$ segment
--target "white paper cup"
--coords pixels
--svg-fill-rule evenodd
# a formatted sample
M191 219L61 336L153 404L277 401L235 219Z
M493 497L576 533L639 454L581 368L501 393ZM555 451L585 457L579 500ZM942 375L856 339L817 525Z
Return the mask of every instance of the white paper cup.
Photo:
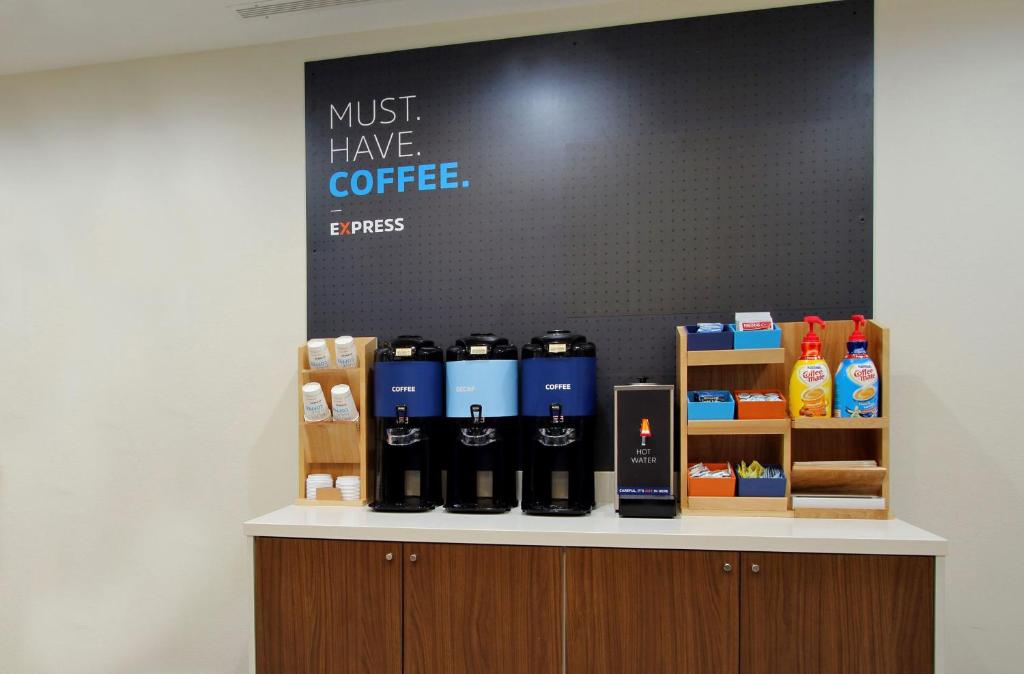
M307 350L309 365L311 369L325 369L329 367L329 353L326 343L324 339L312 339L307 342Z
M358 412L350 388L347 384L338 384L331 389L333 418L337 421L354 421L358 420Z
M354 368L358 366L358 361L356 347L353 337L349 336L340 336L335 339L335 359L337 368Z
M325 421L330 418L330 412L325 399L321 385L317 382L313 382L303 385L302 390L304 413L304 417L307 422L316 422Z

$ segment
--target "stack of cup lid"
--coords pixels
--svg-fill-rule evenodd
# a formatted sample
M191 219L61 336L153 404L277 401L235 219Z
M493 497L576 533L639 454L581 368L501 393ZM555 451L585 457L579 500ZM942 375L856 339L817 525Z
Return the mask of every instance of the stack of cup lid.
M339 476L336 481L336 486L341 490L342 500L355 501L360 499L360 476Z
M331 488L333 485L331 474L309 474L306 480L306 499L316 499L316 491L320 488Z

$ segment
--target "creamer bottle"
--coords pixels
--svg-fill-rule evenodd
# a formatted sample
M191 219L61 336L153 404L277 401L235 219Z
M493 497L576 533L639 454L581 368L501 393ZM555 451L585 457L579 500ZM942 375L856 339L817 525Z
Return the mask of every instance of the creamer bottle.
M821 353L821 344L819 336L814 332L814 324L820 325L825 330L825 322L819 316L807 316L803 319L808 325L809 330L801 342L801 358L794 365L789 384L789 409L791 417L827 417L831 416L832 398L832 382L829 368Z
M834 417L879 417L879 401L880 383L877 369L867 352L867 340L860 330L866 321L863 315L853 315L854 329L847 343L847 356L838 367L835 377L836 392L833 413Z

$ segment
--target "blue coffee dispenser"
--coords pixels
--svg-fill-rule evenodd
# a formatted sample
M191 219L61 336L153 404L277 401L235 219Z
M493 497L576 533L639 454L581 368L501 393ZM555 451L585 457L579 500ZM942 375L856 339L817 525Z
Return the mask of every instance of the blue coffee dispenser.
M381 346L375 353L374 376L374 413L377 418L377 470L372 510L427 512L442 503L441 467L438 452L443 424L443 350L422 337L405 335Z
M505 513L517 505L515 461L518 444L518 392L517 381L518 355L516 347L507 340L488 333L475 333L459 340L447 350L446 375L447 398L446 411L448 419L450 444L445 507L449 512L482 513Z
M523 431L526 436L524 449L522 509L529 515L586 515L594 508L594 417L596 405L596 347L583 336L564 330L553 330L532 339L522 350L522 401Z

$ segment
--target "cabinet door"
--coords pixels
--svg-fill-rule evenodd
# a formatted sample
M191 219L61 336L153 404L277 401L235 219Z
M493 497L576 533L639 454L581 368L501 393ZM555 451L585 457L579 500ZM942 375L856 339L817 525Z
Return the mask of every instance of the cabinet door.
M259 537L254 540L256 671L261 674L401 674L401 544L390 543L274 538Z
M568 674L621 674L632 671L647 674L736 674L738 666L738 554L722 552L570 548L566 552Z
M933 671L934 635L934 559L930 557L763 553L743 553L742 562L741 672L747 674L922 674Z
M557 674L561 668L561 549L541 547L436 544L406 544L404 558L404 674Z

